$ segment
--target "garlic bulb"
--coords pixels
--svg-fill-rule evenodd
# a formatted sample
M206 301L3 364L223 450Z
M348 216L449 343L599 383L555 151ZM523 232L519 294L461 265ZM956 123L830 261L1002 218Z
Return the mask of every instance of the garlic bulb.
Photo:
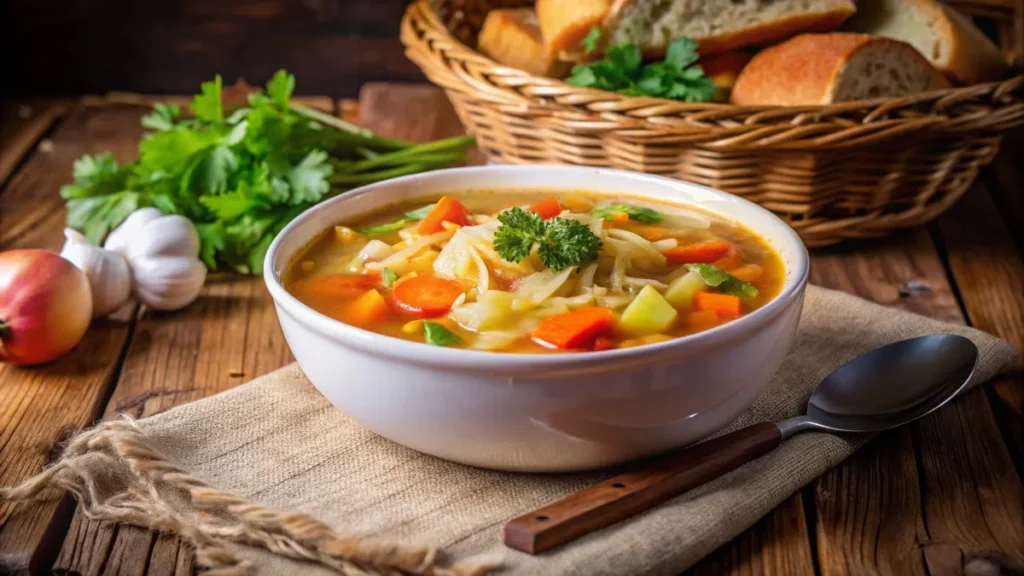
M197 231L191 221L179 215L165 215L153 208L144 208L134 212L116 229L110 233L104 245L105 249L116 251L126 258L133 278L135 297L150 308L158 310L174 310L186 306L197 297L205 280L207 269L198 258L200 243Z
M129 300L132 283L132 274L124 255L89 244L83 235L72 229L65 229L66 240L60 255L85 273L91 289L93 305L93 318L109 315Z

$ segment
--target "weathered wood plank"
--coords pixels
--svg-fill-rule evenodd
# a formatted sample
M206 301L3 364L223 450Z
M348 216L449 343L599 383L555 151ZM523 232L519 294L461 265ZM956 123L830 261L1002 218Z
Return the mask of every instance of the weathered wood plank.
M1024 255L1014 242L1010 229L1016 229L1019 234L1024 226L1024 212L1017 213L998 210L987 193L987 187L978 184L948 213L938 220L937 227L948 254L948 262L971 324L1005 339L1024 352ZM993 383L993 406L1019 475L1024 475L1024 377L1019 373ZM1003 166L1004 174L998 179L1007 185L1020 186L1022 179L1010 180L1010 167ZM1015 188L1003 188L1003 193L1024 196L1024 188Z
M856 574L870 572L893 574L933 574L943 556L954 552L958 562L979 548L1013 555L1024 549L1024 513L1021 504L1022 485L1014 471L984 393L978 389L944 409L903 430L883 434L860 453L821 478L816 485L818 563L823 574ZM887 240L816 252L812 259L812 281L852 292L866 298L950 321L964 322L938 253L926 231L920 230ZM929 291L910 296L926 287Z
M62 101L2 101L0 105L0 188L4 185L17 167L42 137L66 111L66 103Z
M101 413L129 332L127 325L105 320L93 323L81 344L65 357L42 367L16 368L8 364L0 364L0 468L0 485L12 485L32 475L57 451L56 444L78 429L87 426ZM0 249L35 247L57 249L61 246L65 211L56 190L69 178L71 162L80 155L110 149L121 159L130 154L135 144L125 138L138 133L137 121L119 109L108 109L99 114L77 110L53 133L53 149L36 151L12 179L0 196ZM60 500L33 504L0 505L0 572L33 569L49 563L52 540L60 538L68 520L67 507Z

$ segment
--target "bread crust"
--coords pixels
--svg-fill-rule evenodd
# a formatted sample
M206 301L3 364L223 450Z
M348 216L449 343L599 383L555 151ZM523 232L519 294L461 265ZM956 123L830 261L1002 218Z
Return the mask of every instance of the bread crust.
M548 56L542 42L541 34L533 8L505 8L490 10L481 29L477 49L483 54L502 64L523 70L535 75L562 77L568 70L568 64L554 60Z
M770 22L765 22L737 30L705 37L694 37L699 43L699 50L702 55L710 55L734 50L738 48L771 44L804 32L826 32L838 29L847 18L854 14L857 5L851 0L847 0L846 7L833 10L793 15ZM618 19L631 4L640 0L615 0L608 11L602 22L603 29L608 30L615 26ZM654 47L648 46L641 46L645 58L659 58L664 57L667 46Z
M942 57L925 51L923 55L941 72L952 81L963 84L971 84L1002 79L1009 74L1009 66L994 43L972 23L969 18L936 0L901 0L901 2L913 5L902 9L913 9L925 14L937 31L946 54ZM861 27L854 21L854 30L858 32L871 33L876 32L867 26ZM860 9L869 14L873 6L871 2L862 2Z
M904 51L909 57L919 59L922 65L934 73L933 84L937 89L947 83L923 56L909 44L888 38L856 33L830 33L826 34L803 34L777 45L767 48L756 55L740 74L732 90L731 103L739 105L775 105L792 106L832 104L835 100L835 91L846 66L858 52L873 46L886 45L890 49Z

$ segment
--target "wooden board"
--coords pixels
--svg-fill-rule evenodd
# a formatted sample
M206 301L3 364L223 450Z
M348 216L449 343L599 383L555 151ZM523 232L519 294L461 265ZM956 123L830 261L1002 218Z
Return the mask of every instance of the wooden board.
M44 367L18 368L0 362L0 484L7 485L19 482L33 474L58 450L58 443L89 424L102 413L111 381L117 376L120 358L129 333L129 326L111 321L99 321L92 324L82 344L66 356ZM81 154L110 150L121 159L131 154L140 130L127 125L124 110L112 109L99 113L78 109L53 133L53 149L34 151L0 193L0 249L20 247L61 248L64 217L63 204L57 194L58 187L69 179L71 162ZM0 570L22 570L48 562L49 546L63 533L69 507L56 501L25 505L0 504Z

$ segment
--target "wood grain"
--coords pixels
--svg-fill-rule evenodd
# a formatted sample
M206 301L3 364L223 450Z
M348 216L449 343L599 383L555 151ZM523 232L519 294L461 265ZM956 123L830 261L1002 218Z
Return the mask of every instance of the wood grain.
M906 429L883 434L857 455L823 476L816 484L817 536L818 561L822 574L858 574L868 572L888 574L935 574L937 560L954 551L957 559L977 549L992 550L1013 556L1023 549L1024 508L1021 504L1022 487L1004 446L984 392L978 389ZM917 232L858 246L821 251L812 255L812 282L846 290L872 300L951 321L964 322L937 250L926 231ZM913 293L912 286L928 286L928 292L900 298L900 293Z
M58 452L58 443L89 424L101 414L129 333L128 325L107 321L97 321L92 324L82 343L69 354L48 365L31 368L17 368L5 363L0 364L0 485L12 485L37 472L46 461ZM109 149L122 158L135 143L123 138L132 132L120 110L111 109L99 113L76 110L53 135L53 150L35 152L13 178L0 196L0 249L19 247L40 247L60 249L65 211L56 190L69 177L71 161L84 153ZM48 563L51 545L59 541L68 520L69 507L54 500L35 504L0 505L0 572L33 569Z
M984 185L978 184L946 215L938 219L937 226L947 253L949 265L971 324L1005 339L1017 347L1018 351L1024 351L1024 261L1020 247L1015 244L1010 230L1024 231L1024 212L997 210ZM1024 476L1024 378L1019 371L992 384L993 406L1019 475ZM1024 197L1024 188L1005 189ZM1006 183L1020 185L1020 179Z
M13 172L43 136L66 111L66 103L62 101L9 101L0 102L0 190Z

